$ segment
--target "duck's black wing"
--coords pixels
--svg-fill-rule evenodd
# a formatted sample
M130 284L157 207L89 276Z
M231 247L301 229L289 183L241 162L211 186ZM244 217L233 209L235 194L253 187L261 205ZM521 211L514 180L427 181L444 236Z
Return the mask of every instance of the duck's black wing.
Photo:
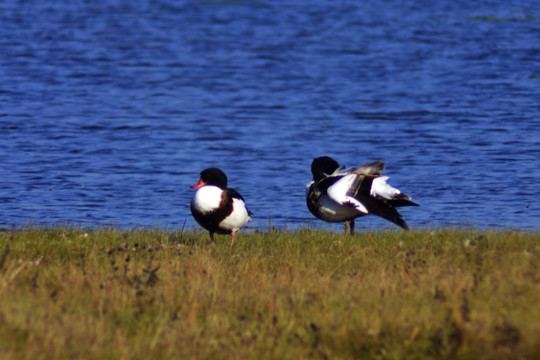
M380 160L379 160L374 161L374 162L362 165L352 170L353 173L363 175L377 176L381 176L385 168L385 164L384 162Z
M370 213L381 217L405 229L409 228L396 208L406 206L417 206L419 205L411 201L409 196L401 192L393 194L391 198L387 198L380 196L374 195L372 189L373 181L380 176L362 175L358 175L353 184L348 195L352 196L363 204Z

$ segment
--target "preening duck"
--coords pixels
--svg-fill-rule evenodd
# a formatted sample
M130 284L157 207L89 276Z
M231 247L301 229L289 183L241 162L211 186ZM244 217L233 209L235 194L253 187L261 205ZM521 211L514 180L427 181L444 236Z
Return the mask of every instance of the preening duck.
M377 161L354 168L347 169L343 166L339 166L338 162L327 156L314 158L311 167L313 181L306 186L306 196L307 206L311 213L320 219L329 222L344 222L346 234L350 225L350 233L354 234L354 220L359 217L371 214L379 216L407 230L408 226L396 209L398 207L419 205L411 201L410 197L399 190L387 184L388 177L382 175L385 165L383 161Z
M193 198L190 205L192 214L194 218L204 229L208 230L211 240L214 241L214 233L223 234L231 234L231 247L233 246L236 232L250 221L252 213L248 209L242 196L234 189L227 188L228 179L224 172L217 168L207 168L200 173L200 178L199 182L190 188L198 189Z

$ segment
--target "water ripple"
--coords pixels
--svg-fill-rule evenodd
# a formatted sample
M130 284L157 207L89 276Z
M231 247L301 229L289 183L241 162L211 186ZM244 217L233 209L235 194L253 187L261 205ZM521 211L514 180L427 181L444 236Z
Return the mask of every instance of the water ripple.
M468 225L480 227L539 229L540 208L533 200L539 180L540 124L538 114L537 32L533 2L522 2L523 17L518 17L512 3L470 3L399 2L390 7L376 2L259 2L255 3L146 1L121 4L109 1L97 4L65 1L42 3L7 0L1 6L0 64L4 70L0 75L0 158L5 172L0 186L1 228L31 224L81 224L85 226L115 225L120 227L155 226L166 228L195 228L188 206L201 168L218 165L230 175L230 185L242 192L255 216L250 228L320 226L341 231L341 226L324 224L310 216L304 203L304 186L310 179L309 165L314 156L329 155L349 166L384 158L392 183L413 196L422 207L402 210L409 224L419 227ZM374 228L389 226L375 217L361 220L359 226Z

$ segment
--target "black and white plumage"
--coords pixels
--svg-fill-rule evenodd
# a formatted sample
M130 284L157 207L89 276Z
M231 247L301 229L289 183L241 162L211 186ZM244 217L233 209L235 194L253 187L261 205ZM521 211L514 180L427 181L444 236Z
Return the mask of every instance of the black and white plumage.
M354 168L347 169L339 164L332 158L324 156L313 159L311 167L313 181L306 186L306 196L307 206L311 213L320 219L329 222L344 222L347 233L349 223L352 234L354 230L354 219L370 214L379 216L407 230L408 226L395 208L405 206L419 206L410 200L410 197L386 183L388 177L382 175L385 165L383 161L377 161Z
M236 232L250 221L252 213L248 209L242 196L234 189L227 188L227 177L224 172L217 168L207 168L200 173L200 178L199 182L191 187L197 190L191 202L191 211L194 218L202 227L209 231L211 240L214 241L213 233L224 234L231 234L231 247L233 246Z

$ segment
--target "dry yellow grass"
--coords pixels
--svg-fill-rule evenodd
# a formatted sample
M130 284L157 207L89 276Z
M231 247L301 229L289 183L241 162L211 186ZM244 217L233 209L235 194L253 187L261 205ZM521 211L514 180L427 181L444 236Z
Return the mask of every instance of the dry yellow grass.
M221 237L212 245L204 232L174 233L162 231L119 231L108 229L85 232L79 229L53 228L0 233L0 359L96 359L111 358L134 359L163 358L200 359L297 359L302 358L347 359L359 358L382 359L531 359L540 358L540 233L447 230L398 232L383 231L347 237L340 234L307 230L294 232L240 233L234 248L230 250L227 238Z

